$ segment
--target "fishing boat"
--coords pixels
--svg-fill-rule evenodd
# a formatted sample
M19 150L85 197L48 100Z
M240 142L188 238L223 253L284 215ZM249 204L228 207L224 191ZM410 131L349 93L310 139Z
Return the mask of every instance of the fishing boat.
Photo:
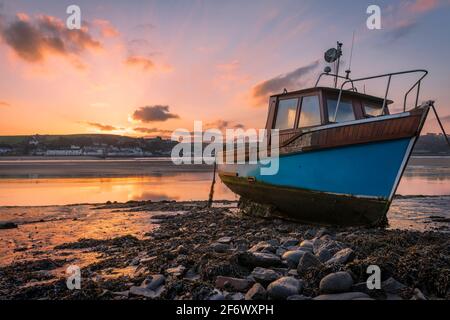
M302 222L331 225L361 225L374 226L386 223L387 213L416 142L419 137L428 113L432 109L438 118L433 100L419 104L420 87L423 80L429 73L425 70L411 70L355 79L350 78L350 70L346 70L346 76L339 75L338 68L333 75L328 65L319 76L314 87L291 92L284 92L270 97L266 127L267 131L279 129L279 171L273 175L261 175L261 165L249 164L218 164L218 174L225 185L244 200L271 207L274 214ZM388 99L392 78L415 74L418 78L404 94L403 111L392 114L388 107L394 102ZM357 85L379 78L388 79L383 98L367 94L358 91ZM339 65L343 45L339 42L337 47L326 51L325 61ZM320 86L320 81L330 76L335 87ZM407 102L411 93L415 93L414 104L407 109ZM225 152L217 155L225 157ZM440 121L441 129L445 132Z

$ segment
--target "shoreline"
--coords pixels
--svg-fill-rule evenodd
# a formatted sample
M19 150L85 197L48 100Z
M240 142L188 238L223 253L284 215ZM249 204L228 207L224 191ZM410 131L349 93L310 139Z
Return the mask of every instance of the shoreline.
M205 202L163 202L112 203L93 206L91 210L140 217L148 224L158 224L155 228L138 237L131 232L104 238L86 238L59 244L49 249L54 256L44 258L37 255L34 259L17 261L0 268L0 299L129 299L235 300L248 299L378 299L450 299L450 272L448 268L450 233L356 228L327 228L299 224L277 219L264 219L241 215L233 201L215 202L213 208L208 208ZM96 257L81 267L82 290L67 290L64 273L54 274L55 270L64 271L68 264L76 264L77 255L92 255ZM381 290L368 290L363 284L367 278L366 267L376 264L381 268L382 286ZM346 285L339 287L338 277L346 277ZM148 213L153 213L150 219L146 218Z

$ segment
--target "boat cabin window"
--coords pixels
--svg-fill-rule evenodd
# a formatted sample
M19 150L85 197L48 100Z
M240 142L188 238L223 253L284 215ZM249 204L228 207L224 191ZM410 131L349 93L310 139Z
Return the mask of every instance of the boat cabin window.
M380 116L385 114L385 112L383 112L383 108L382 103L378 104L369 102L363 102L363 106L365 115L371 117L375 117Z
M335 120L334 117L336 112L337 100L338 99L327 99L328 115L329 122L342 122L351 121L356 119L352 103L352 101L341 100L339 106L337 114Z
M294 127L296 116L298 103L298 99L296 98L294 99L280 100L278 105L276 118L275 129L283 130L288 129L293 129Z
M306 96L302 98L300 117L298 126L299 128L315 126L321 124L321 120L320 105L318 96Z

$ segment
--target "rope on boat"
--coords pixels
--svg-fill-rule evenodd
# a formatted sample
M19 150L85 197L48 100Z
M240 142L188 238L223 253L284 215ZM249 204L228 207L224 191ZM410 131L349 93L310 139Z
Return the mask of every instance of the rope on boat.
M214 193L214 188L216 180L216 172L217 164L215 160L214 163L213 177L211 186L208 201L208 207L210 207L212 206Z
M446 140L446 141L450 148L450 142L448 137L446 133L442 123L438 114L435 108L434 104L431 104L431 107L433 110L439 125Z

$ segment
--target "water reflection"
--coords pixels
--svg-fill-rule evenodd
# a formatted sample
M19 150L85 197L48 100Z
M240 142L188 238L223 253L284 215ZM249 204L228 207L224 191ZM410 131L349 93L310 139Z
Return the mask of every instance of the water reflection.
M124 202L132 200L150 200L154 201L167 200L205 200L208 196L212 177L212 173L206 172L193 172L189 173L177 173L159 174L155 176L149 176L118 178L63 178L41 179L0 179L0 206L27 206L58 205L82 203L103 203L107 201L113 201ZM215 198L225 200L235 200L236 196L217 180L215 191Z

